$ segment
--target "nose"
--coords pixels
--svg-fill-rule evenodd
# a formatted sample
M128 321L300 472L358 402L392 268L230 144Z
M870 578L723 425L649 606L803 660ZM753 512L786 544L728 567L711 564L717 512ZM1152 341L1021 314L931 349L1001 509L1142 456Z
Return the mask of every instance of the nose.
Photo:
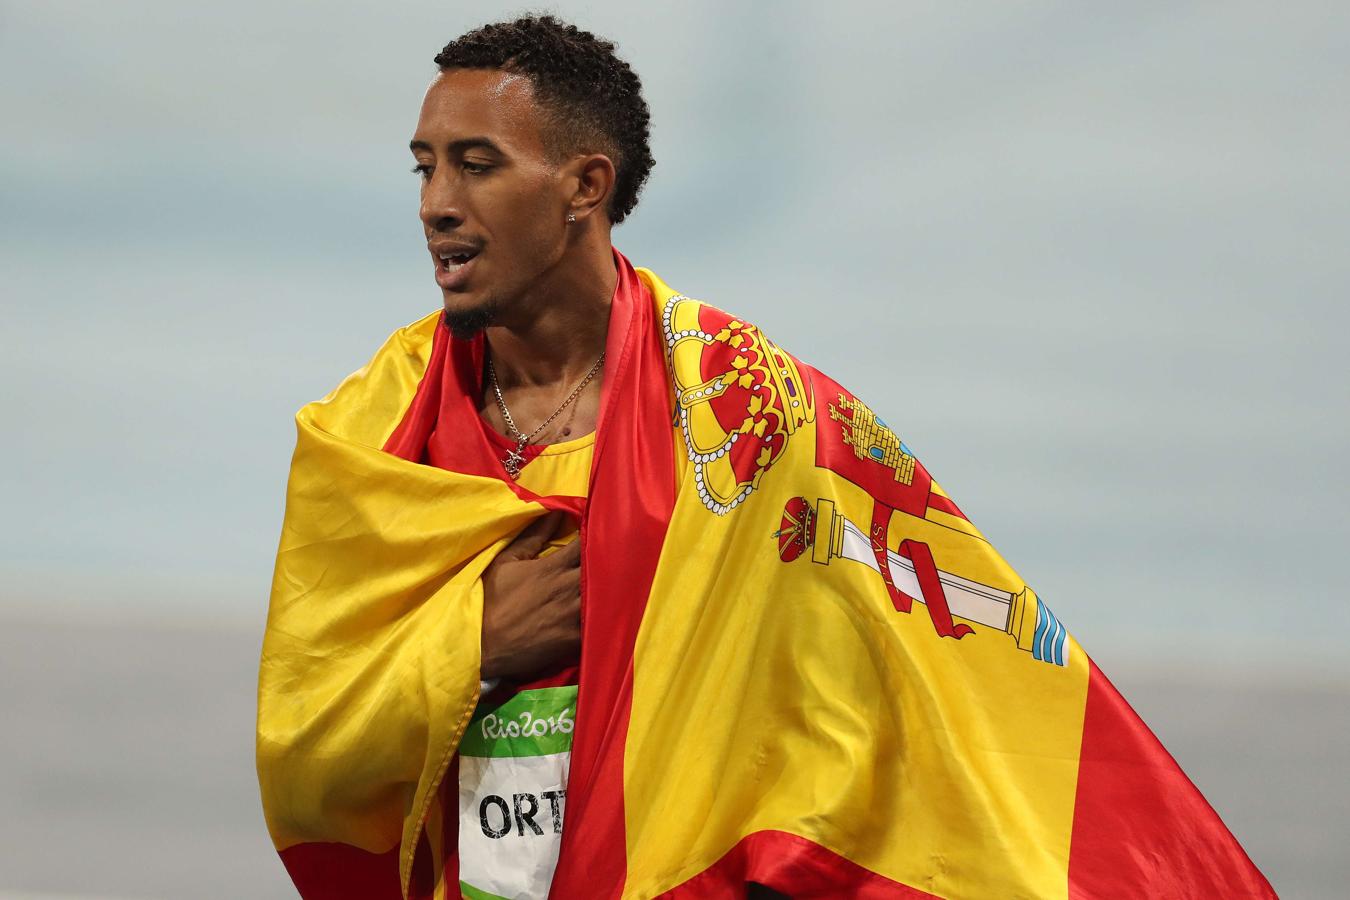
M464 222L464 215L461 198L458 193L458 179L443 174L448 167L438 165L423 188L419 213L422 221L428 233L453 230Z

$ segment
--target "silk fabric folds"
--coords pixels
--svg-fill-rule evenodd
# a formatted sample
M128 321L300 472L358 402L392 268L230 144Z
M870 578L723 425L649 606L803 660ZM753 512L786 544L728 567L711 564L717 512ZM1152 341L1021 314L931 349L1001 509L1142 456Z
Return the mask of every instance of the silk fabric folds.
M615 252L620 277L612 309L589 500L566 502L536 496L510 481L474 420L481 389L482 341L453 341L435 313L395 333L366 366L300 413L260 673L256 761L269 833L305 898L458 897L453 756L478 699L483 568L517 532L552 507L578 515L583 543L580 690L563 837L551 898L741 897L751 880L800 898L1273 896L1273 892L1210 807L1048 608L991 546L892 431L855 395L777 347L752 325L677 293ZM429 433L447 430L447 408L464 423L452 471L423 463ZM684 440L673 452L672 421Z

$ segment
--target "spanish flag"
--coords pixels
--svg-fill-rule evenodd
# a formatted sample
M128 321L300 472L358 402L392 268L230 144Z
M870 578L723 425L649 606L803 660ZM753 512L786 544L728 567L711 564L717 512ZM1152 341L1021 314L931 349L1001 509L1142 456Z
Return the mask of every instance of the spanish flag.
M620 279L611 308L600 414L586 499L537 496L508 476L477 420L484 344L451 338L438 312L396 332L363 368L300 413L260 671L256 758L265 817L274 843L303 898L365 900L460 897L458 769L479 700L482 570L525 526L554 508L577 516L582 544L582 646L561 839L550 898L738 898L753 881L797 898L1273 897L1272 889L1194 786L1038 595L996 551L900 439L858 396L776 346L752 324L680 294L615 252ZM431 432L455 435L450 463L427 461Z

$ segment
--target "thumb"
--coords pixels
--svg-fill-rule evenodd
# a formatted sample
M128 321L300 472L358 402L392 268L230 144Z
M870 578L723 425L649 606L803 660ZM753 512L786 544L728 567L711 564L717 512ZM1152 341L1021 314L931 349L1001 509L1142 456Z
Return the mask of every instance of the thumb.
M505 558L509 560L535 559L561 526L566 515L563 511L554 510L537 519L521 531L499 554L499 558Z

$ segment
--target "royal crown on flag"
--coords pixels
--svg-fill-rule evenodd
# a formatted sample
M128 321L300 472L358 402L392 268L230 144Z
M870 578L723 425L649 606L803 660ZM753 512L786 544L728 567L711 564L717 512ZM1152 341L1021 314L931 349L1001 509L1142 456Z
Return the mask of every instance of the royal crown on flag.
M700 498L707 508L721 516L737 506L758 486L761 477L783 453L791 436L804 424L814 421L814 398L795 360L772 343L754 326L678 294L663 305L663 329L672 365L679 415Z

